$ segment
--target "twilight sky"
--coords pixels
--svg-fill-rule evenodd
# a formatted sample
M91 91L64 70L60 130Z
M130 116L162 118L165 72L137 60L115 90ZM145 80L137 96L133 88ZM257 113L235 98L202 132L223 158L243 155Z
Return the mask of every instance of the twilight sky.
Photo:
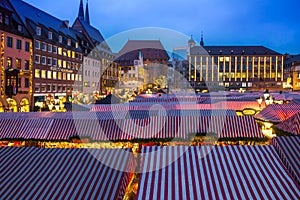
M199 42L202 30L204 33L204 39L205 45L263 45L281 53L300 54L300 19L298 14L300 5L299 0L89 0L89 8L91 24L100 30L104 37L107 39L119 33L133 29L147 27L160 27L174 30L190 37L193 33L195 41ZM63 0L59 1L39 0L24 0L27 2L55 16L60 19L70 20L71 25L78 14L79 4L80 0ZM84 0L84 10L85 6L87 0ZM136 39L131 35L129 39ZM177 46L184 45L179 42ZM148 38L151 39L160 39L158 38Z

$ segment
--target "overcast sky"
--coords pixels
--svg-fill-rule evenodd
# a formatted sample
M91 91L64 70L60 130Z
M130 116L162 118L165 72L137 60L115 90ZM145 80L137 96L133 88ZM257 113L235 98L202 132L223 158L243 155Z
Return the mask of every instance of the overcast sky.
M281 53L300 54L300 24L299 9L300 5L299 0L89 0L90 20L92 25L100 30L103 35L106 39L121 32L133 29L147 27L159 27L171 29L182 33L190 37L192 33L195 40L199 42L202 30L204 33L204 39L205 45L263 45ZM79 4L80 0L57 0L53 1L47 0L24 0L27 2L55 16L60 19L66 19L73 23L78 13ZM84 8L87 1L84 0Z

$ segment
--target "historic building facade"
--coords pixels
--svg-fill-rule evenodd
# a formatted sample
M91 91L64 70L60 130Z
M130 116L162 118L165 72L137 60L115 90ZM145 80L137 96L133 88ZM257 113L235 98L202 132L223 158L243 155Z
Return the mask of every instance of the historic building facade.
M169 56L166 51L162 44L159 40L128 40L119 53L116 57L115 61L121 69L121 77L119 85L125 88L131 88L137 90L141 90L145 89L150 86L154 85L156 80L161 76L167 76L168 72L168 64Z
M196 46L192 41L189 41L188 60L189 64L188 69L188 79L193 87L198 91L207 90L217 90L222 89L229 90L233 89L236 90L241 88L247 90L259 90L263 89L276 90L283 90L284 80L284 55L263 46L204 46L203 38L202 37L200 46Z
M56 109L58 104L61 109L63 107L63 103L71 96L74 87L78 88L82 88L82 74L81 72L83 60L82 49L80 45L80 35L74 30L69 27L69 22L58 19L41 10L38 9L20 0L10 0L13 6L30 33L33 39L33 79L32 83L33 87L33 92L32 107L38 107L41 109L47 109L48 104L50 110L55 106Z
M32 94L32 45L31 38L26 28L16 14L13 8L7 0L0 1L0 49L1 55L0 78L0 112L6 111L21 112L30 112L30 105Z
M115 89L113 82L118 80L118 73L115 72L119 70L117 70L112 63L113 63L114 55L111 51L110 47L108 46L99 30L98 30L90 24L90 20L89 13L88 2L86 5L85 13L84 13L82 0L80 0L80 3L78 15L72 27L75 30L81 33L85 37L87 41L82 45L85 45L85 49L83 53L83 88L82 93L84 97L85 101L91 101L95 95L102 93L107 93L107 91Z
M286 55L285 58L284 66L285 70L285 77L287 81L286 82L286 87L293 90L298 91L300 90L300 54L296 55Z

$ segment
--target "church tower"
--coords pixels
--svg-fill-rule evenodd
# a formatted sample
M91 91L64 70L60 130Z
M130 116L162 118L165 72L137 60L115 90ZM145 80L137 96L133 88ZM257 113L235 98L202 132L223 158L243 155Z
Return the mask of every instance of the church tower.
M80 20L84 20L84 13L83 2L84 1L80 0L80 4L79 8L78 17Z
M202 31L201 36L200 46L204 46L203 36L203 32Z
M87 24L90 24L89 11L88 4L88 0L87 1L86 5L85 18L84 19Z

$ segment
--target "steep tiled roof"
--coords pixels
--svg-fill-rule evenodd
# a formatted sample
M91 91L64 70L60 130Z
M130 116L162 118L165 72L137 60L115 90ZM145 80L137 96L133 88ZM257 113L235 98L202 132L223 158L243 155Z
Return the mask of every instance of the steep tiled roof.
M162 44L159 40L129 40L120 51L118 55L117 56L117 62L121 62L125 61L126 65L133 65L134 60L137 60L139 57L139 52L141 52L144 59L149 59L150 61L155 60L169 60L169 56L166 51Z
M21 18L24 24L25 22L26 24L26 18L31 20L32 21L36 24L41 24L47 27L57 31L62 29L63 25L63 21L39 9L23 1L19 0L10 0L10 1Z
M104 39L102 35L99 30L98 30L92 26L88 24L88 23L83 20L80 20L81 23L83 27L90 37L92 39L96 41L101 43L102 41L103 43Z
M263 46L208 46L200 47L202 46L191 47L191 55L197 55L202 53L205 52L211 55L258 55L281 55L281 54L275 51L270 49Z
M75 39L77 35L74 30L70 28L66 25L65 21L59 19L35 7L23 1L19 0L10 0L11 3L14 8L20 17L22 21L25 24L29 24L27 23L38 25L50 30L53 30L66 36ZM36 30L31 30L34 31Z

